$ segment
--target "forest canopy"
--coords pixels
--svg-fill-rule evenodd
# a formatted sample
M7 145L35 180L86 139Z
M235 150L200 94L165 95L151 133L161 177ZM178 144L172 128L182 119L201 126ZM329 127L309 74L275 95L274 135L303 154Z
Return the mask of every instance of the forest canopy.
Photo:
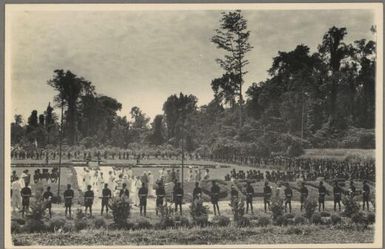
M163 104L163 112L156 115L152 121L138 106L131 107L129 117L116 114L123 108L119 100L99 93L91 82L69 70L57 69L45 84L56 91L53 101L47 104L46 110L32 110L25 123L20 115L16 115L11 125L11 146L31 149L53 147L58 145L62 121L63 143L69 146L98 147L113 147L126 149L133 145L158 146L168 145L178 149L183 143L187 151L208 151L212 153L224 153L228 150L265 157L274 153L296 156L300 155L304 148L374 148L376 43L371 40L360 39L348 44L344 42L350 31L343 27L329 27L313 54L307 44L299 44L290 51L278 51L268 70L268 78L263 81L253 83L248 89L242 90L245 74L254 68L249 68L245 55L254 52L248 41L250 33L247 29L247 21L242 15L241 11L222 13L218 28L213 32L212 41L223 54L223 58L217 58L218 65L224 72L210 82L213 92L213 99L205 105L199 107L197 96L182 92L170 95Z

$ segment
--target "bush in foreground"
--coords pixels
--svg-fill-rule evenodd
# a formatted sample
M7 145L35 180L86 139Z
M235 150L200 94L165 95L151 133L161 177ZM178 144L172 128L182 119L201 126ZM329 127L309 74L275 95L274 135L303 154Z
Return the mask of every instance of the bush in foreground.
M21 231L21 226L16 221L12 221L11 224L11 233L20 233Z
M219 226L222 227L228 226L230 223L230 218L227 217L222 215L218 215L220 216L215 216L212 221L213 225Z
M310 221L311 221L312 224L317 224L315 225L320 224L321 224L322 220L322 218L320 214L318 213L314 213L311 217Z
M258 218L257 225L261 227L265 227L269 225L271 222L271 221L270 217L266 216L262 216Z
M64 227L66 223L65 219L61 218L54 218L50 221L49 226L49 231L54 232L60 229L64 229L62 228Z
M294 224L297 225L302 225L306 224L306 219L305 217L301 215L296 215L298 216L295 216L294 220Z
M342 220L340 215L336 214L332 214L331 217L331 221L333 225L335 225L340 224Z

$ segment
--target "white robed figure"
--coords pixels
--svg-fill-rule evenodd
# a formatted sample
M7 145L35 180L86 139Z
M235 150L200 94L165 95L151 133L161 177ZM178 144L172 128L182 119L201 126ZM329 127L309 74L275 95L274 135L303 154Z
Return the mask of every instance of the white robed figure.
M103 174L103 172L100 172L99 176L97 180L97 181L98 197L102 197L102 191L104 187L105 182ZM102 199L97 198L100 200Z
M131 203L132 201L133 205L139 205L138 189L140 189L137 186L137 182L140 181L139 179L134 176L132 176L132 180L131 184L130 193Z
M115 190L116 185L115 184L115 176L112 171L109 171L108 184L108 185L111 190Z
M88 170L87 170L84 177L84 181L86 186L91 185L91 172Z
M127 171L127 174L128 178L132 178L133 174L133 171L130 165Z
M148 175L148 196L153 197L155 197L154 182L154 177L149 170Z
M18 180L13 181L11 185L12 192L12 196L11 201L12 209L13 211L17 211L20 210L21 206L21 188L22 190L21 180L18 179Z

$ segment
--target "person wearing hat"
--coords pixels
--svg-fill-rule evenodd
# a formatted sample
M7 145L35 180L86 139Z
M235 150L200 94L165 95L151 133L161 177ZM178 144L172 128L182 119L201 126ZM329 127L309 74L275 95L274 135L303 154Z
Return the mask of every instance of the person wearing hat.
M193 191L193 201L200 198L202 194L202 190L199 186L199 184L197 181L195 184L195 187Z
M272 191L271 187L270 187L268 182L265 182L264 191L264 210L266 214L267 208L267 206L270 210L270 201L272 193Z
M336 207L338 203L339 209L340 212L341 210L341 202L342 190L339 185L337 180L336 182L335 180L335 185L333 189L334 199L334 211L336 211Z
M322 207L322 211L326 210L325 209L325 196L327 192L327 191L322 181L320 181L318 190L319 192L319 212L321 211L321 207Z
M92 216L92 207L94 199L94 193L91 189L91 187L93 186L89 185L87 186L87 190L84 195L85 215L86 213L89 208L90 216Z
M211 201L213 205L214 213L214 215L220 215L219 207L218 203L219 199L220 189L219 187L213 179L212 183L211 192Z
M367 207L367 209L369 212L369 206L370 192L370 188L367 182L367 180L364 180L363 185L363 210L365 210L365 203Z
M31 189L28 185L28 182L25 182L25 187L21 189L22 205L22 216L24 219L24 214L29 211L30 199L32 195L32 193Z
M52 201L53 195L51 191L51 187L49 186L48 185L46 192L43 193L43 201L45 201L46 205L46 207L48 210L50 218L52 218Z
M287 206L289 206L289 213L291 213L292 208L291 204L291 200L292 198L293 192L291 188L290 183L289 185L287 182L286 187L284 191L285 197L285 212L287 212Z
M163 205L164 199L166 194L164 186L162 180L158 181L158 186L156 190L156 215L158 215L159 208L160 209Z
M308 196L308 190L305 185L304 182L301 182L300 195L300 210L302 211L303 208L306 200Z
M108 204L109 200L112 196L112 192L111 191L108 187L108 184L104 184L104 187L102 191L102 195L101 210L101 215L103 215L104 207L106 210L107 215L108 213Z
M173 192L173 197L175 205L175 212L177 212L179 205L180 211L181 216L182 214L182 205L184 192L181 186L181 183L179 182L177 182L174 187Z
M138 192L138 194L140 202L140 214L142 217L142 215L146 216L146 210L147 200L148 190L145 183L143 182L141 187Z
M254 214L253 209L253 203L252 205L254 193L254 189L249 181L247 182L246 191L246 213L248 213L249 207L250 206L251 213Z
M67 186L67 190L65 190L63 196L64 196L65 208L65 216L67 216L67 211L69 214L70 219L71 217L71 213L72 201L74 197L74 192L71 188L71 186L69 183Z

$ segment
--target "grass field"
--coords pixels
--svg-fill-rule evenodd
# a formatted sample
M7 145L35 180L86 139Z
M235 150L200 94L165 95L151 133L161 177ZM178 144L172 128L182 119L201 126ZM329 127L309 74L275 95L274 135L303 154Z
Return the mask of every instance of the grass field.
M209 227L203 228L197 227L189 229L185 228L161 230L153 230L155 229L130 231L124 230L120 231L98 230L87 230L77 233L57 233L35 234L18 234L14 239L15 245L73 246L78 245L148 245L164 245L223 244L302 244L337 243L341 244L346 243L369 243L373 242L374 236L374 230L371 228L361 231L343 228L311 225L280 227L270 225L266 227L253 227L241 228L233 226L225 227Z
M304 154L300 157L307 158L326 158L339 160L343 160L357 158L364 160L369 159L375 159L375 150L373 149L306 149Z

